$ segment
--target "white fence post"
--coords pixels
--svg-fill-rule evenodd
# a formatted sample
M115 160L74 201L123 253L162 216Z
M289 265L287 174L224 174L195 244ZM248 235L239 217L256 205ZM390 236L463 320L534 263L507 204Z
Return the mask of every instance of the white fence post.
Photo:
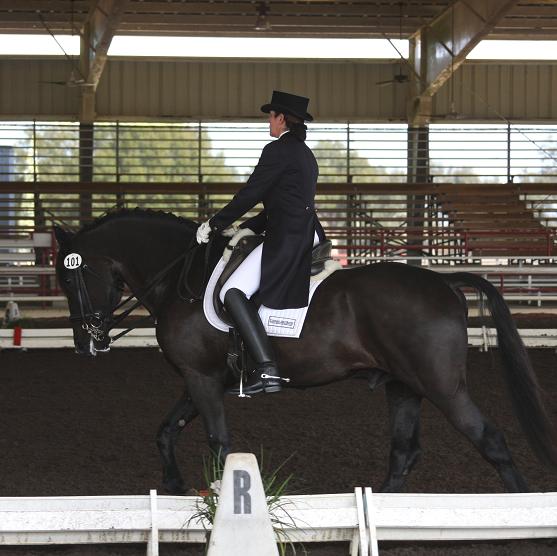
M357 527L354 531L353 536L350 542L350 549L349 547L350 556L358 556L359 549L360 539L359 529Z
M369 538L369 547L371 556L379 556L376 525L376 519L373 502L373 495L371 487L366 487L364 491L365 510L366 520Z
M356 487L355 490L357 516L359 535L359 553L355 553L361 556L369 556L368 545L369 547L368 536L366 528L365 509L364 507L363 492L361 487Z
M482 337L483 339L482 344L479 351L482 352L488 352L489 350L489 340L487 327L484 325L482 325Z
M159 556L159 541L158 518L157 514L158 510L157 503L157 490L150 490L150 503L151 525L147 546L147 556Z

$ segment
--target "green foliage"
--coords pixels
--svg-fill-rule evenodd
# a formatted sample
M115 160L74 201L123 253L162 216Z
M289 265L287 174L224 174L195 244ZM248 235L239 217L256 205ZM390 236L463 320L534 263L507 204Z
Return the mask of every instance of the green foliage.
M234 168L226 165L224 153L214 150L207 132L192 124L149 126L130 125L95 127L95 180L108 181L118 175L119 181L176 182L224 182L236 181L237 175Z
M349 158L347 154L346 143L341 141L320 140L313 145L312 149L318 162L320 171L319 181L330 183L346 183L371 182L378 183L390 181L399 181L406 178L406 168L403 169L403 173L394 173L392 166L372 165L370 159L355 150L350 149Z
M215 150L207 133L195 124L151 124L147 125L133 124L96 124L92 136L92 145L86 131L82 139L82 166L88 166L87 155L92 155L93 181L198 182L236 181L238 177L234 168L226 165L224 153ZM17 162L22 175L31 176L36 173L37 181L78 181L80 177L80 133L78 124L37 125L35 135L30 128L18 145ZM92 152L86 149L92 146Z
M83 174L92 166L92 180L99 182L176 182L185 183L232 182L240 179L236 169L227 165L224 153L214 150L207 133L196 124L134 125L96 124L94 131L93 150L87 150L87 137L82 139L81 162ZM40 194L40 201L29 194L22 196L18 212L23 218L18 223L32 226L38 207L41 212L37 220L59 222L74 227L79 227L83 218L97 217L117 207L134 206L171 211L180 215L198 218L198 209L208 203L201 194L182 194L171 196L167 194L84 194ZM35 133L30 128L18 147L18 163L22 178L36 176L37 181L61 181L76 182L80 180L80 141L78 124L37 125Z

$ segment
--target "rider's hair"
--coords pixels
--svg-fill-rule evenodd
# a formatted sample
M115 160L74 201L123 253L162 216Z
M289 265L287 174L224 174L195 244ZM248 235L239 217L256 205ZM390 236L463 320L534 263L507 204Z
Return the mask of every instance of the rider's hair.
M302 119L287 113L288 114L284 114L285 120L286 125L290 132L297 137L300 141L305 141L306 135L307 126L304 124Z

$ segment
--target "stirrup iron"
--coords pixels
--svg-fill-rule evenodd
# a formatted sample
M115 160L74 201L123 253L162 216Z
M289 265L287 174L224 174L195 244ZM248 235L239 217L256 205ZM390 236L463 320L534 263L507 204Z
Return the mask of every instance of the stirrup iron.
M238 397L241 398L251 398L251 396L243 393L243 385L244 369L242 369L240 373L239 390Z

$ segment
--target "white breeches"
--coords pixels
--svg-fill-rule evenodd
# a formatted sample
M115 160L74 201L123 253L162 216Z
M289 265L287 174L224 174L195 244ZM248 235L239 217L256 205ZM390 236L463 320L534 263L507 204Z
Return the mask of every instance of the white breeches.
M261 264L263 243L256 247L240 265L223 286L219 295L220 300L224 303L224 298L228 289L236 288L244 292L248 299L259 289L261 277ZM314 246L319 243L318 233L314 232Z

